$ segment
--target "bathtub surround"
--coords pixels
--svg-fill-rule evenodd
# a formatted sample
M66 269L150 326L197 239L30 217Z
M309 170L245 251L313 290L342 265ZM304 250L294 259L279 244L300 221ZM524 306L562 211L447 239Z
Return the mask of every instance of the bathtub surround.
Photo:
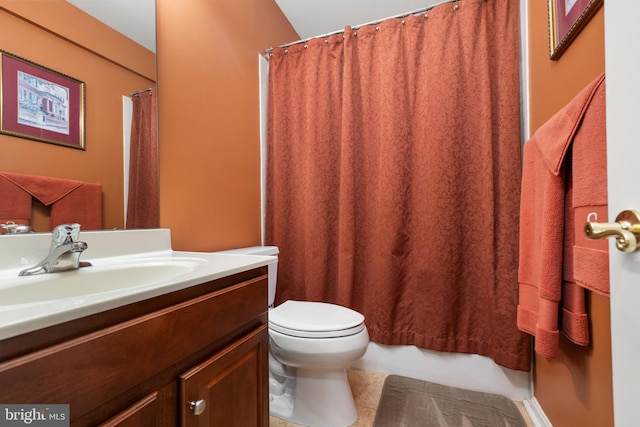
M527 371L530 366L529 337L516 328L517 282L517 234L520 162L518 58L518 2L465 0L452 4L444 4L417 16L388 20L339 35L274 50L270 56L266 243L280 246L280 302L289 299L332 302L363 312L373 342L392 345L411 345L439 351L482 354L511 369Z
M363 371L400 375L408 377L471 390L503 395L515 401L523 401L531 399L530 372L509 369L498 365L489 357L473 354L451 353L441 352L419 348L415 346L389 346L370 342L365 355L352 366Z

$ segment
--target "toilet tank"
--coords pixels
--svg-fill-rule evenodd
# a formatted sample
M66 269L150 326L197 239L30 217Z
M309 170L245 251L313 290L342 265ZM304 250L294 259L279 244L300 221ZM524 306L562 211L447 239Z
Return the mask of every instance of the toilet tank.
M251 255L274 256L278 256L279 250L277 246L255 246L251 247L240 248L231 250L222 251L218 252L221 253ZM275 300L275 295L277 283L277 274L278 262L268 264L268 301L269 307L273 307Z

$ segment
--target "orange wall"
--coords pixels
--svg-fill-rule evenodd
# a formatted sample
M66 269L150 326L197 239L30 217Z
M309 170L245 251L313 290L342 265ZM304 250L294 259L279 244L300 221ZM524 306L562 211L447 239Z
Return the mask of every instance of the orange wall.
M602 427L613 426L613 413L610 320L609 299L589 292L587 298L587 310L590 316L591 346L580 347L561 337L559 356L553 360L536 356L534 364L534 395L554 427ZM529 0L530 115L531 134L567 103L583 88L604 70L604 13L602 7L564 53L557 61L550 61L548 52L547 1Z
M218 0L214 2L205 0L157 0L157 35L160 168L160 226L172 229L173 249L207 251L260 244L260 183L258 55L266 48L297 40L298 36L273 0Z
M85 82L86 86L86 151L0 134L2 150L0 157L0 171L7 171L101 183L103 187L103 228L124 227L123 159L122 96L155 85L155 54L128 39L65 1L55 0L34 2L30 1L0 0L0 49Z

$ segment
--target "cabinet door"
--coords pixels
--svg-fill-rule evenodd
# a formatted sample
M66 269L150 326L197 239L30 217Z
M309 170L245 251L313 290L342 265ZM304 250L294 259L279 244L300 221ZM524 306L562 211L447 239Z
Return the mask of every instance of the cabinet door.
M217 427L267 427L269 422L268 405L268 327L264 325L216 354L212 357L180 376L180 409L182 426Z
M157 413L159 412L158 403L158 393L154 392L134 404L121 413L100 425L99 427L140 427L144 426L153 427L157 425Z

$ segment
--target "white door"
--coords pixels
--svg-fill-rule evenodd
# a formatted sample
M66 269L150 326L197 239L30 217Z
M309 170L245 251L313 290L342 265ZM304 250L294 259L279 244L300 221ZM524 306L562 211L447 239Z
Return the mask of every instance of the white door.
M624 0L605 0L605 43L607 107L607 136L609 220L613 221L619 212L629 209L640 210L640 98L640 26L638 22L640 15L640 2ZM638 403L640 396L640 252L630 254L619 252L610 241L611 301L611 322L613 365L614 417L616 427L640 426L640 407Z

